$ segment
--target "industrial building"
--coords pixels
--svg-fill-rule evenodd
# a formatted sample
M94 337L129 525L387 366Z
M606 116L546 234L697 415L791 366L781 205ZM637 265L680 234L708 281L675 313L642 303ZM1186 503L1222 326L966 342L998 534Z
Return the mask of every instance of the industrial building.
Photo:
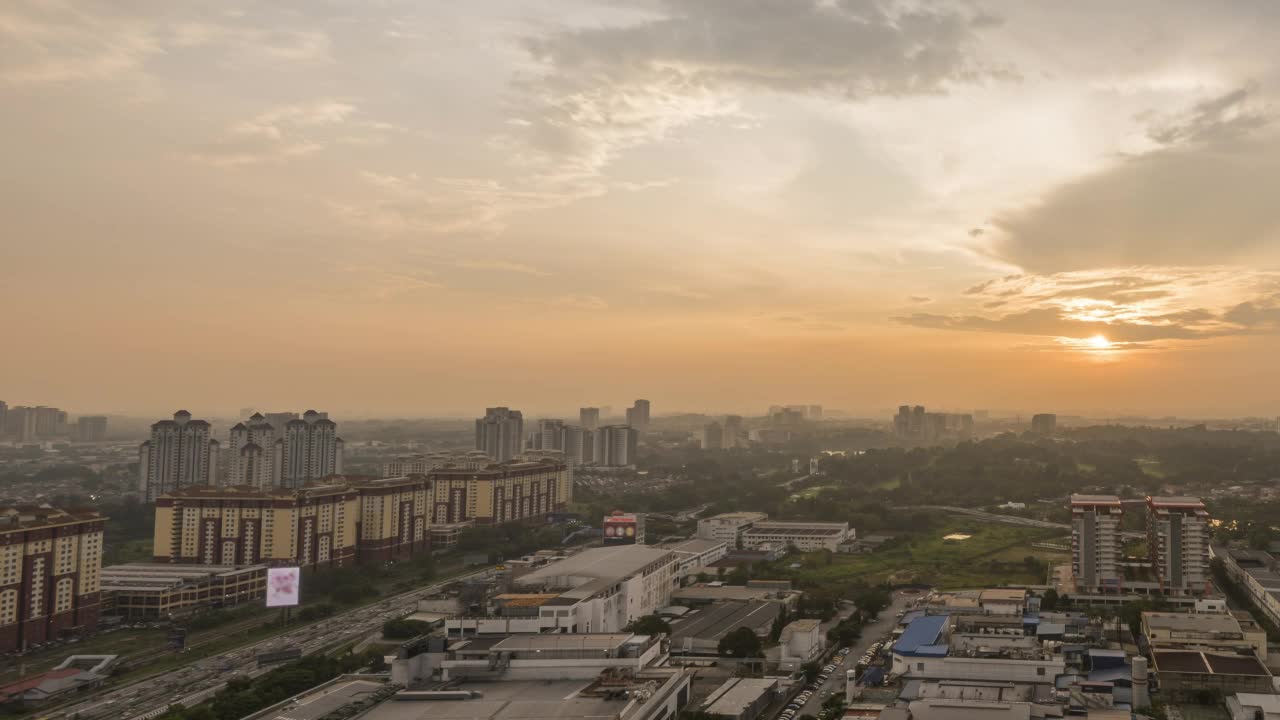
M794 670L820 656L826 644L820 621L816 619L799 619L791 622L783 628L779 639L781 648L779 667L785 670Z
M1263 551L1213 546L1210 551L1214 557L1221 559L1227 575L1246 591L1254 603L1272 623L1280 623L1280 565L1272 555Z
M759 512L731 512L700 519L697 526L697 535L698 539L721 541L726 542L731 550L742 547L742 534L756 523L766 521L769 515Z
M1265 631L1249 619L1247 629L1234 615L1223 613L1200 613L1144 612L1141 616L1142 632L1152 650L1194 649L1228 652L1256 653L1265 663L1267 655L1267 640Z
M548 596L537 602L538 614L517 618L496 616L451 618L446 624L447 632L462 635L504 633L619 633L631 622L670 604L672 591L678 582L676 556L672 551L637 545L620 545L589 549L511 579L513 585L520 593Z
M714 691L703 703L703 711L713 717L728 720L755 720L761 713L780 693L779 681L774 678L731 678Z
M1256 655L1221 652L1209 652L1197 650L1153 650L1151 668L1157 678L1162 694L1182 697L1203 690L1218 691L1225 694L1238 693L1271 693L1275 690L1271 673Z
M827 550L836 552L841 544L855 536L848 523L758 521L742 533L741 540L742 547L749 549L761 549L769 546L794 547L802 551Z
M727 556L729 547L727 542L715 540L691 539L680 542L666 544L659 546L674 553L677 558L677 573L682 578L692 576L706 571L709 566Z
M749 601L716 603L684 616L671 624L671 647L673 652L698 655L717 655L720 641L728 634L740 628L746 627L762 638L766 638L783 606L781 603L770 601Z
M154 618L165 619L189 614L200 610L227 607L263 598L265 594L267 566L262 564L239 566L150 563L130 563L105 567L102 572L103 613L131 618Z

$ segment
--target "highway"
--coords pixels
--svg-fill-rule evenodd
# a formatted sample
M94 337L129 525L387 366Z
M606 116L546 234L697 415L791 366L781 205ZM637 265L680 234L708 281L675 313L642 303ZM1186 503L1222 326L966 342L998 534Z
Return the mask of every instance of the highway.
M273 666L258 668L256 658L261 653L297 646L306 656L349 642L356 641L379 631L386 620L401 617L415 610L417 601L438 592L448 584L489 575L494 569L486 568L383 599L375 604L348 611L230 651L222 655L196 660L186 666L97 694L92 698L50 713L48 718L75 718L79 720L150 720L163 714L171 704L180 704L189 707L209 699L234 678L254 678L271 670Z
M943 511L952 514L962 515L990 521L1029 527L1060 530L1066 532L1071 532L1071 525L1064 523L1058 523L1009 515L998 514L980 510L952 506L930 505L913 505L909 506L901 506L897 509L915 509ZM1126 531L1121 533L1125 539L1142 539L1146 537L1144 533L1133 531Z

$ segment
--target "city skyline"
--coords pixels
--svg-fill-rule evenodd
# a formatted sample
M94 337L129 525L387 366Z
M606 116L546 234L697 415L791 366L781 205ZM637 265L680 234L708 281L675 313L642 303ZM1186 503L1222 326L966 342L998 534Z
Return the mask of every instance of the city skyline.
M43 3L17 1L0 10L0 102L13 111L0 116L0 211L6 219L0 292L7 313L0 399L98 414L158 415L177 407L230 415L246 397L276 408L316 403L346 417L468 415L489 404L533 409L649 397L660 409L742 413L790 398L866 413L912 401L945 408L1016 407L1067 414L1227 417L1280 415L1272 358L1280 351L1280 211L1268 191L1280 178L1280 76L1273 58L1280 5L1248 1L1215 8L1188 0L1046 5L990 0L909 5L805 0L682 3L671 0L494 0L482 3L289 4Z

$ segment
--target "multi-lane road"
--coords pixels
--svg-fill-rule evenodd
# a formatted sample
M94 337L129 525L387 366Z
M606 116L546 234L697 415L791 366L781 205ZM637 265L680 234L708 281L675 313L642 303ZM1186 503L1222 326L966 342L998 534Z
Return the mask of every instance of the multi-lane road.
M1071 531L1071 525L1017 516L1000 514L969 508L935 505L913 505L902 506L898 509L914 509L943 511L952 514L967 516L989 521L1029 527L1067 531ZM1145 537L1144 533L1133 531L1125 531L1120 534L1127 539L1141 539Z
M415 610L417 601L437 593L448 584L489 575L494 569L486 568L384 599L375 604L359 608L262 640L248 644L219 656L197 660L186 666L97 694L92 698L48 714L49 718L75 718L79 720L150 720L162 714L174 703L189 707L209 699L234 678L254 678L272 669L257 667L258 654L295 646L305 655L368 637L379 631L385 620L401 617Z

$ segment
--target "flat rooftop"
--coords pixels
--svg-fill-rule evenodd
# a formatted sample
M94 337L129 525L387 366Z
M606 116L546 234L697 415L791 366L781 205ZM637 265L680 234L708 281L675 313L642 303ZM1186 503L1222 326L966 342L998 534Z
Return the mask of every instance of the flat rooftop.
M1234 616L1220 613L1203 613L1144 612L1141 619L1149 628L1173 631L1211 633L1243 633L1240 624Z
M1158 650L1153 653L1155 663L1153 669L1157 672L1242 675L1249 676L1270 676L1269 672L1255 656L1180 650Z
M730 602L711 606L672 624L672 641L677 643L685 638L693 638L711 641L717 641L730 632L740 627L757 628L772 623L780 611L779 603L754 601L752 602Z
M294 704L283 707L274 714L265 716L260 720L317 720L335 711L345 705L359 701L375 693L384 686L384 683L368 680L351 680L324 687L303 696Z
M841 535L847 532L847 527L840 525L830 525L822 526L803 523L788 524L774 523L758 523L743 534L747 536L812 536L816 537Z
M774 679L731 678L711 694L705 703L704 711L710 714L732 717L738 717L763 695L772 691L778 686L778 681Z
M624 699L613 700L581 695L594 681L512 681L465 683L453 689L478 691L482 697L469 700L453 701L388 701L375 706L364 716L362 720L530 720L619 718L632 702Z
M615 649L630 642L634 639L642 640L648 636L639 636L628 633L616 633L614 634L584 634L564 635L550 634L546 635L534 634L513 635L505 638L492 646L493 651L525 652L547 650L598 650L605 651Z
M728 585L722 586L694 585L673 591L672 596L672 602L680 604L719 601L743 601L764 600L775 596L779 591L773 588L735 586Z
M649 565L672 556L671 550L647 547L640 545L622 545L589 549L563 560L553 563L515 579L514 584L528 586L533 585L562 584L573 586L584 584L593 579L605 579L620 580L636 574Z
M676 543L671 543L658 546L673 552L689 554L702 554L724 546L727 550L727 543L723 541L696 539L691 539Z
M1073 506L1077 505L1086 506L1108 506L1121 507L1121 502L1119 497L1114 495L1104 495L1072 494L1070 501Z

